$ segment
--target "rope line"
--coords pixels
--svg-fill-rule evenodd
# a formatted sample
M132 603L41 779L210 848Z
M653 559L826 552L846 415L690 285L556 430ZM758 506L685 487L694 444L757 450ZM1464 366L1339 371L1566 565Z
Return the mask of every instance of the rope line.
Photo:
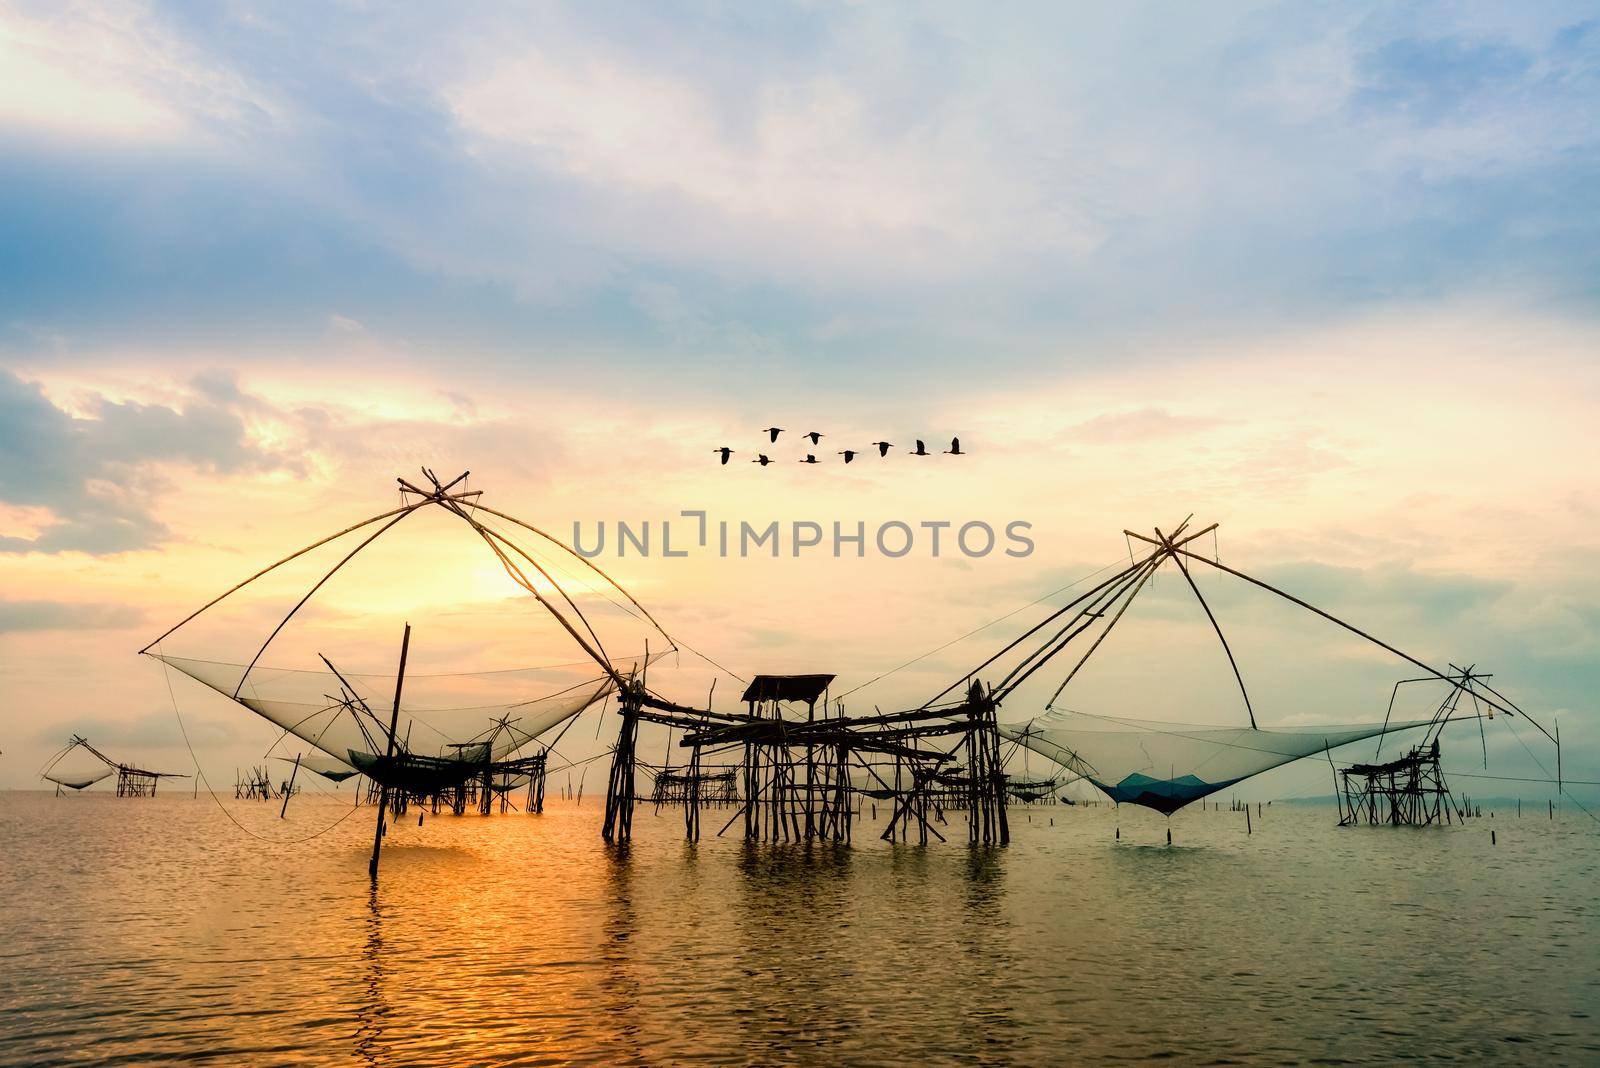
M1549 778L1519 777L1476 773L1450 772L1449 775L1452 779L1461 777L1492 780L1552 784L1556 784L1557 780ZM1582 780L1560 780L1563 784L1600 786L1600 781Z
M226 817L241 831L253 839L275 845L297 845L306 843L329 833L359 811L359 807L353 807L332 824L303 838L287 839L274 838L260 835L245 826L228 810L210 783L199 763L187 731L170 678L170 667L162 660L162 671L175 716L178 721L185 744L195 768L199 781L205 784L208 793Z
M1119 559L1073 581L1001 616L982 624L976 628L887 671L837 696L834 700L840 700L850 695L969 638L1028 609L1036 606L1121 564Z

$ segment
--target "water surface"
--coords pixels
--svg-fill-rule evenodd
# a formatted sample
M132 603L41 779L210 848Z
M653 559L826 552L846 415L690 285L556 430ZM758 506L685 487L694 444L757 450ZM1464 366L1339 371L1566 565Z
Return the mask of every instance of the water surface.
M972 849L954 813L949 845L888 845L859 823L854 847L755 846L712 836L730 813L705 815L706 841L685 845L679 812L640 807L631 848L608 848L599 840L600 799L550 802L544 815L408 819L390 833L376 890L366 877L373 813L367 808L308 843L285 844L346 816L345 800L297 797L281 822L275 804L226 803L263 842L236 828L209 798L3 793L0 805L0 1060L27 1065L149 1062L442 1064L885 1062L1024 1064L1175 1059L1182 1063L1391 1063L1400 1060L1593 1064L1600 1060L1600 829L1577 812L1555 821L1500 811L1459 829L1337 829L1331 808L1277 805L1245 825L1242 813L1188 810L1169 821L1141 809L1013 807L1010 848Z

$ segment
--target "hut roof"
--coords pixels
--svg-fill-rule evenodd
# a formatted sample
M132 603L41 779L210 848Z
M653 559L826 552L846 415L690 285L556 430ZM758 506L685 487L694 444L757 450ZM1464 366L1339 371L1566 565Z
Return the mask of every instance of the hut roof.
M745 702L769 700L809 702L817 700L836 678L833 674L803 674L799 675L757 675L750 682L742 698Z

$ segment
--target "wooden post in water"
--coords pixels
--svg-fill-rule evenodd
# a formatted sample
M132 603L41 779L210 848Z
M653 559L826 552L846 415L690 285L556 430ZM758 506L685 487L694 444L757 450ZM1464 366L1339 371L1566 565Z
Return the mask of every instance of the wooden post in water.
M385 763L393 758L398 724L398 717L409 644L410 627L408 622L404 630L393 708L386 746ZM380 782L379 800L373 852L369 866L369 876L376 881L382 840L385 832L385 819L389 796L389 785Z
M1555 732L1558 795L1562 792L1563 786L1562 757L1559 726L1559 719L1554 719L1553 724Z
M816 761L815 747L808 735L805 753L804 838L808 842L814 838L817 832ZM814 695L807 703L807 725L815 724L815 713L816 699ZM824 710L826 715L826 702L824 698Z
M686 839L691 843L699 842L700 834L701 754L701 746L693 746L688 767L689 780L686 785L686 794L684 805Z
M286 818L286 810L289 799L292 795L295 781L302 756L302 754L297 754L289 782L284 792L283 804L280 813L280 819Z
M631 678L620 688L619 709L621 724L608 780L602 836L606 842L627 842L631 840L631 827L635 798L635 749L642 683Z

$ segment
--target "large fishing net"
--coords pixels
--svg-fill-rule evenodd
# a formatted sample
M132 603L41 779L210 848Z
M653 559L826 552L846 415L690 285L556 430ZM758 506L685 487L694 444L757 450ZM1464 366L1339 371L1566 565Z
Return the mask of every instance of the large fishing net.
M1275 767L1357 741L1430 724L1428 720L1380 724L1316 726L1291 730L1187 725L1166 722L1112 718L1059 709L1028 722L1000 726L1001 735L1055 761L1092 784L1115 801L1142 805L1169 814L1196 800Z
M1272 768L1358 741L1421 726L1433 741L1449 721L1499 714L1527 719L1554 744L1556 738L1484 680L1489 676L1453 664L1438 668L1284 590L1222 563L1213 541L1210 554L1199 551L1215 525L1190 534L1187 519L1167 534L1155 529L1152 537L1129 530L1129 563L1084 588L923 705L935 708L973 678L984 681L987 700L1004 709L1043 708L1039 718L999 728L1004 736L1061 764L1072 777L1086 780L1115 801L1142 805L1167 813ZM1324 686L1303 667L1276 673L1291 689L1277 694L1247 683L1236 646L1225 633L1213 605L1232 607L1243 592L1263 595L1275 611L1319 620L1325 629L1301 643L1306 652L1325 653L1329 633L1352 648L1342 654ZM1394 683L1440 683L1449 692L1428 719L1397 718L1394 694L1382 723L1311 725L1326 705L1363 683L1391 677L1388 656L1408 664L1420 674ZM1146 705L1166 704L1177 718L1209 716L1195 681L1204 664L1177 638L1175 606L1188 601L1193 596L1190 626L1197 622L1216 639L1205 693L1237 691L1239 723L1223 726L1126 718L1082 711L1093 703L1118 712L1135 692ZM1142 591L1150 590L1163 570L1178 597L1158 596L1147 618L1158 631L1128 643L1126 626L1116 631L1125 653L1121 675L1103 672L1105 644ZM1272 707L1293 709L1294 727L1259 729L1258 712ZM1204 594L1196 572L1228 576L1237 582ZM1286 631L1257 625L1245 632L1281 647ZM1133 553L1134 542L1148 547L1141 557ZM1276 669L1283 657L1263 658ZM1069 685L1074 709L1065 705Z
M143 650L172 670L243 706L279 730L268 755L314 757L306 767L335 781L353 771L395 779L394 761L405 761L410 774L455 781L465 765L480 767L542 754L547 736L676 648L642 606L598 568L553 536L485 505L463 476L444 483L427 472L420 487L404 481L397 507L331 534L259 570L170 628ZM403 521L400 534L383 537Z
M161 662L233 700L347 767L357 767L360 758L384 753L393 718L396 746L413 755L474 762L505 759L606 696L615 682L591 663L468 673L406 675L397 716L395 712L396 675L255 666L246 675L246 666L154 653ZM623 677L644 667L643 655L611 662ZM326 777L339 768L320 762L305 765Z

